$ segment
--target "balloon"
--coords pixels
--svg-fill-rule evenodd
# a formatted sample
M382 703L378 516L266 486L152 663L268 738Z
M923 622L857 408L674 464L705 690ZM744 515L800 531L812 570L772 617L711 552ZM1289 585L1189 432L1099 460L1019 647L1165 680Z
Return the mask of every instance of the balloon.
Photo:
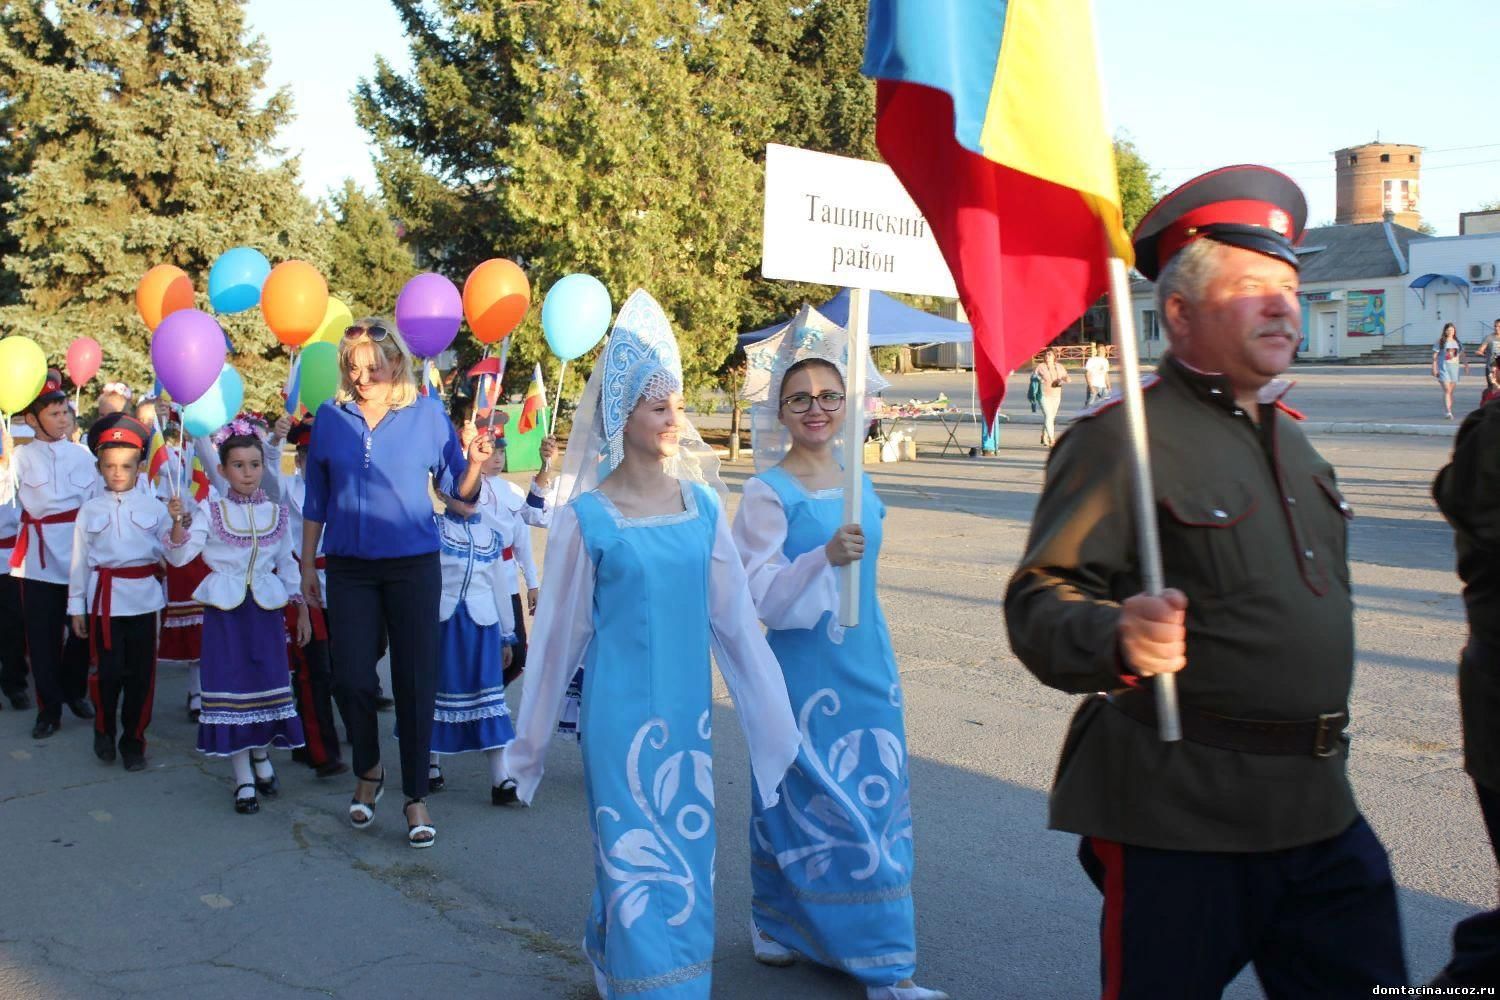
M462 295L464 313L475 336L481 343L492 344L504 338L520 323L530 303L529 282L519 266L507 259L491 259L480 264L471 273L465 283Z
M544 335L554 355L563 361L569 361L591 350L607 332L612 313L612 304L608 291L598 279L586 274L575 273L563 277L550 288L544 300L541 319Z
M136 303L138 312L149 330L154 332L166 316L181 310L194 308L194 290L191 280L186 273L174 265L160 264L150 269L141 279L136 289Z
M38 396L46 382L47 364L45 353L33 340L22 336L10 336L0 341L0 412L14 414L24 411Z
M74 340L67 350L66 361L69 378L75 386L80 386L89 381L96 375L102 363L102 350L97 341L89 337L81 337Z
M333 398L339 384L338 348L332 344L324 342L308 344L301 352L299 363L299 399L308 412L315 414L323 403Z
M207 313L194 309L186 309L172 313L162 320L151 340L151 357L157 378L176 403L187 405L199 399L213 386L225 364L227 349L225 337L217 321Z
M210 435L222 427L238 414L243 401L244 385L241 377L233 367L225 364L212 386L198 399L183 407L183 427L188 434L201 437Z
M326 313L329 296L326 281L313 265L301 260L287 260L272 269L261 290L260 305L266 324L282 344L293 348L303 344L320 328Z
M426 358L435 357L451 344L463 319L463 306L459 291L449 279L436 273L422 273L410 279L399 294L395 312L397 326L413 355Z
M237 247L223 253L213 264L208 277L208 292L212 308L220 313L231 314L251 309L260 302L263 287L271 270L271 264L260 251L250 247Z
M349 307L338 298L330 296L323 320L307 346L314 342L322 342L331 344L337 347L346 329L353 325L354 318Z

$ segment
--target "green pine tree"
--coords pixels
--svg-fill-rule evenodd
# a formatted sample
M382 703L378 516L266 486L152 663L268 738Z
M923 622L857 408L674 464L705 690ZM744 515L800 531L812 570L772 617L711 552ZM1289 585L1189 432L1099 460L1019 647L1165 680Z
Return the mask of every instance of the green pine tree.
M300 257L326 269L324 239L312 205L298 189L296 161L284 159L273 138L292 113L284 90L259 100L268 60L265 44L247 36L240 0L10 0L0 21L0 103L21 110L28 156L3 219L10 244L2 266L19 290L19 301L0 310L0 325L35 338L58 361L73 338L88 333L104 345L104 376L150 385L148 334L134 310L133 291L140 276L156 263L176 263L193 277L205 309L207 270L218 254L237 245L255 245L274 261ZM247 405L268 403L284 379L287 359L255 311L223 320L239 354L232 360L247 383Z
M341 190L334 192L320 208L321 223L326 229L330 269L326 274L332 294L342 299L350 308L356 318L371 314L391 316L402 287L417 271L412 252L401 240L396 224L382 199L367 194L351 180L346 180Z

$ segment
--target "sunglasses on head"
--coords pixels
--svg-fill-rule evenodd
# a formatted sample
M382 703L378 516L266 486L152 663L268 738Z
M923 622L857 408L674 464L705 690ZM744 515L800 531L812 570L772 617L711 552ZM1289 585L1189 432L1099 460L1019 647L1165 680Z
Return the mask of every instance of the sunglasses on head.
M370 340L376 342L384 341L389 335L389 330L382 325L376 324L366 327L355 324L349 327L344 332L344 337L350 339L355 338L363 334L367 335Z

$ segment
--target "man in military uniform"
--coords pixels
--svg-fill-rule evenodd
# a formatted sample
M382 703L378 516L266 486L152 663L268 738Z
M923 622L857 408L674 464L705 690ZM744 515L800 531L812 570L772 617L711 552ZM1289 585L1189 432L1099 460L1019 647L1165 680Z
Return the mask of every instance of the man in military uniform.
M1307 441L1276 377L1290 365L1301 336L1295 241L1306 222L1305 200L1291 179L1263 167L1232 167L1202 175L1168 195L1140 222L1135 235L1138 270L1154 281L1170 351L1143 389L1166 587L1161 595L1145 595L1133 518L1129 436L1124 410L1106 402L1075 422L1052 453L1025 555L1008 586L1005 607L1012 649L1040 681L1065 691L1090 694L1071 722L1050 800L1050 826L1082 835L1080 862L1104 894L1101 973L1105 998L1215 998L1248 962L1271 998L1368 996L1372 986L1406 984L1395 889L1385 851L1359 812L1346 774L1348 703L1355 654L1345 504L1330 466ZM1159 740L1150 676L1175 673L1181 700L1182 742Z
M1464 742L1465 767L1472 779L1492 847L1500 864L1500 401L1492 401L1468 415L1456 436L1452 461L1437 475L1433 490L1438 506L1455 530L1459 577L1463 580L1469 635L1458 670L1460 709ZM1454 929L1452 959L1433 985L1470 986L1500 986L1500 908L1467 918Z

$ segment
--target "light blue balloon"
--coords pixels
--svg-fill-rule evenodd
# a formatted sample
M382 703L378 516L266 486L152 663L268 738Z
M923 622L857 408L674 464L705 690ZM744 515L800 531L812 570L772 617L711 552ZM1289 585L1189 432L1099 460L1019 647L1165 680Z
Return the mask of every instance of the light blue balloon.
M242 378L234 368L226 364L212 387L199 399L183 408L183 426L187 433L196 437L205 437L217 431L239 413L244 394L244 386Z
M554 355L563 361L570 361L588 352L602 339L608 329L612 314L612 304L608 291L598 279L590 275L575 273L563 277L550 288L545 297L541 317L544 335Z
M251 309L259 304L262 288L271 270L271 264L261 252L251 247L237 247L223 253L213 264L208 279L208 292L212 308L220 314L231 314Z

